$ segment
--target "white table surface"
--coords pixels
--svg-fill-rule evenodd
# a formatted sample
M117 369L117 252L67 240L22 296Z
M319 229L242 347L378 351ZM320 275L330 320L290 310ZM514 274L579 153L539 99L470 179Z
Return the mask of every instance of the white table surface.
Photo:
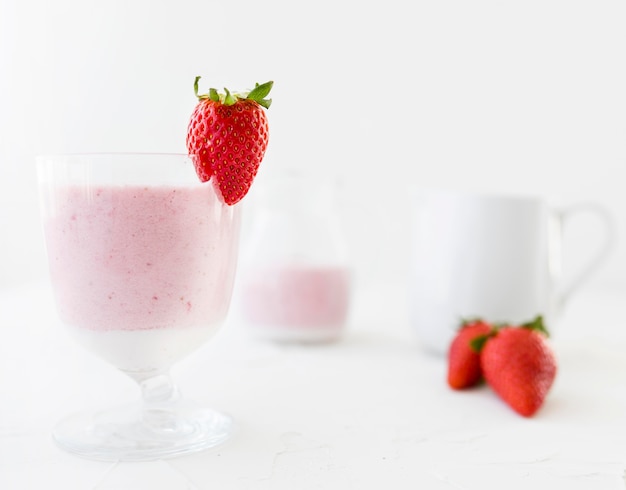
M556 381L543 409L531 419L519 417L485 386L468 392L454 392L445 385L446 359L424 353L408 324L405 291L401 284L373 285L356 291L350 327L342 342L319 346L277 345L252 339L232 315L215 338L172 371L184 395L233 415L239 430L227 444L194 455L147 463L110 463L89 461L64 453L55 446L49 435L55 421L64 414L89 406L132 399L138 395L131 380L75 345L57 321L48 284L43 281L0 291L0 326L5 334L0 345L0 489L188 490L205 489L486 489L624 489L626 451L626 291L581 292L569 306L553 339L560 365Z

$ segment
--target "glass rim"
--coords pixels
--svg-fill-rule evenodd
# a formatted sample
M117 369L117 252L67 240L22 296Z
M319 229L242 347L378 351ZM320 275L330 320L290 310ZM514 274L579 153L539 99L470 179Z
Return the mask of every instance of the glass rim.
M97 153L77 153L38 155L33 162L40 181L44 181L69 184L74 183L81 185L171 185L175 184L184 185L204 184L198 177L193 156L183 153L143 153L137 152Z
M139 151L135 152L125 152L127 151L111 152L106 151L104 152L79 152L57 153L45 153L35 155L36 160L42 159L81 157L112 157L119 156L123 157L136 156L141 156L146 157L153 156L157 157L161 156L176 157L184 157L191 158L194 156L186 153L172 152L143 152Z

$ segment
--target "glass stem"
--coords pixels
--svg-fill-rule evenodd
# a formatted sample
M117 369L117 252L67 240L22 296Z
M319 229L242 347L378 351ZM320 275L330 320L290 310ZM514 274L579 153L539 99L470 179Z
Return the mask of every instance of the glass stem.
M163 434L174 433L178 430L177 407L178 403L181 398L179 390L173 381L167 369L150 373L128 373L139 385L141 392L141 402L140 417L143 428L151 433L165 435Z
M180 399L180 394L168 371L159 373L138 381L140 386L143 401L146 406L153 406L172 404Z

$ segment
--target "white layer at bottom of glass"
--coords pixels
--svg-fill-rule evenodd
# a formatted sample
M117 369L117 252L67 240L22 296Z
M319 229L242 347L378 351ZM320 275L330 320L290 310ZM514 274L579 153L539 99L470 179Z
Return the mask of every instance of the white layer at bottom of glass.
M73 327L68 327L71 334L81 345L121 370L128 373L154 372L170 366L204 344L217 330L218 326L201 326L197 327L171 328L159 328L139 330L95 330Z

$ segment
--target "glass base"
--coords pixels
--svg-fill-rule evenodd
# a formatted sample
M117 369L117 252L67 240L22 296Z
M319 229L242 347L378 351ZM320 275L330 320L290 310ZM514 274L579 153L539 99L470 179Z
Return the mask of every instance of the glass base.
M200 451L219 445L228 439L233 430L232 419L228 416L212 410L197 407L185 402L180 401L172 405L147 408L135 405L131 405L109 410L83 412L67 417L59 422L53 432L53 438L59 447L71 453L90 459L105 461L146 461L169 458Z

